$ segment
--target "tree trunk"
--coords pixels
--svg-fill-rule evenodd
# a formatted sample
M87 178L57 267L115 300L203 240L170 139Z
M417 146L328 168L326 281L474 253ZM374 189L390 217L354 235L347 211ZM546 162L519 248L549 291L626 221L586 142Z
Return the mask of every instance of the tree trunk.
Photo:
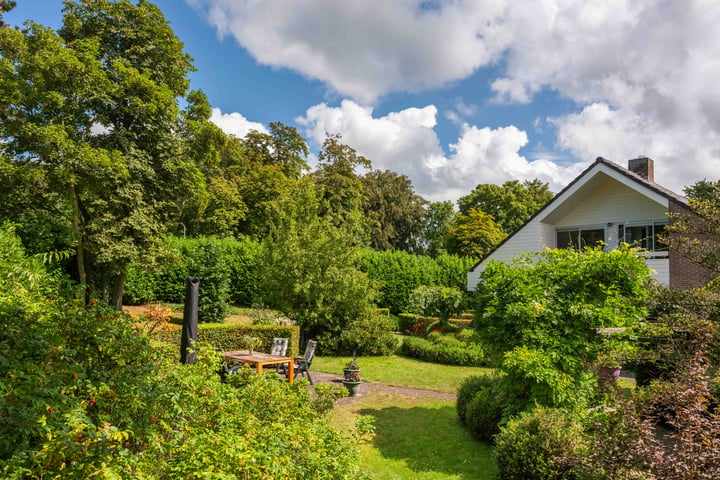
M122 309L122 304L124 289L124 284L126 277L127 271L125 265L117 275L114 286L113 291L112 305L116 310L121 311Z
M87 287L87 276L85 264L85 248L84 235L80 225L80 218L78 194L75 185L71 185L71 192L73 211L73 216L72 223L73 231L78 242L76 249L76 256L78 272L78 281L82 287Z

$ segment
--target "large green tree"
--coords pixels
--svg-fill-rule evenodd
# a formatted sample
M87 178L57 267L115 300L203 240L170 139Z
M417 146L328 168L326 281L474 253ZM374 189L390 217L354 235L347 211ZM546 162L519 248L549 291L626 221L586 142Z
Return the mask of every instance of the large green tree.
M460 213L467 216L472 208L478 209L492 216L495 222L500 225L503 232L511 234L552 198L552 193L549 189L547 184L535 179L531 181L520 182L516 180L506 182L501 186L493 184L479 184L469 195L459 198L458 203Z
M192 192L198 173L191 159L184 155L178 137L181 121L178 99L185 94L192 65L180 42L157 7L143 0L136 5L126 1L87 0L81 3L65 2L63 27L57 33L32 23L26 30L0 29L0 108L5 119L0 125L1 153L12 163L25 169L38 169L47 188L61 200L68 215L58 222L71 226L79 282L84 285L101 284L104 297L108 298L112 289L112 304L120 308L127 264L132 261L154 262L160 253L161 238L178 218L178 204Z
M447 244L450 232L455 225L457 218L457 214L454 209L451 201L444 201L442 202L433 202L428 206L424 215L423 239L425 246L425 250L428 255L435 257L442 254L447 253Z
M447 241L448 252L459 255L477 258L481 258L489 252L507 236L500 228L498 224L493 220L492 216L487 214L479 209L471 208L466 215L460 215L457 220L456 225L448 232Z
M388 170L382 171L374 170L367 173L361 178L367 200L364 207L364 211L372 223L370 245L374 248L380 250L388 250L397 249L415 252L420 250L425 200L415 193L411 182L408 177Z
M309 167L305 160L309 153L304 137L300 136L294 127L287 126L279 122L271 122L269 126L270 134L263 133L254 130L245 135L244 142L246 152L250 160L265 165L277 165L288 178L298 179Z

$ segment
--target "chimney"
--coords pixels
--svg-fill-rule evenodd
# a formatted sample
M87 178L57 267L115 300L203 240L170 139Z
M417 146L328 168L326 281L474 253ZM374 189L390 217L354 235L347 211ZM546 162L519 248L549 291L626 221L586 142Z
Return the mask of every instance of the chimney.
M648 157L642 156L637 158L628 160L628 170L638 175L643 178L649 182L654 183L654 161Z

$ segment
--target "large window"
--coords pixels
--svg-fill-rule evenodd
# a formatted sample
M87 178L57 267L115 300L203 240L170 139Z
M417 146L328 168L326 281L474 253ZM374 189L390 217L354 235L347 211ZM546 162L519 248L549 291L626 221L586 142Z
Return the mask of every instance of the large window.
M620 241L628 244L633 247L638 247L646 250L650 252L667 252L668 248L658 237L666 232L666 223L657 223L653 222L645 224L626 224L618 226L618 237Z
M589 247L595 247L605 241L605 232L604 228L590 227L586 228L578 228L560 229L556 231L556 248L579 249Z

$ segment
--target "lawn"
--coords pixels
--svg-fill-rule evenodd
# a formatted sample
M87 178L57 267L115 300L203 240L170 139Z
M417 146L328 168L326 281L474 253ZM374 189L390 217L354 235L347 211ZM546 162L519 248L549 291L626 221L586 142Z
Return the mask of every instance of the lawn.
M466 377L476 374L489 374L492 370L487 368L450 366L431 363L395 355L380 357L362 357L358 359L364 381L375 382L389 385L406 387L450 393L456 393L458 386ZM341 374L343 366L350 361L352 357L316 357L312 365L312 370L323 372Z
M495 478L497 470L493 462L493 448L487 444L474 440L468 431L460 425L455 410L454 401L425 397L415 397L380 390L347 405L337 406L333 411L331 421L339 429L350 429L357 415L370 415L375 418L376 434L373 439L361 444L361 463L372 479L445 480L458 479L490 480Z

